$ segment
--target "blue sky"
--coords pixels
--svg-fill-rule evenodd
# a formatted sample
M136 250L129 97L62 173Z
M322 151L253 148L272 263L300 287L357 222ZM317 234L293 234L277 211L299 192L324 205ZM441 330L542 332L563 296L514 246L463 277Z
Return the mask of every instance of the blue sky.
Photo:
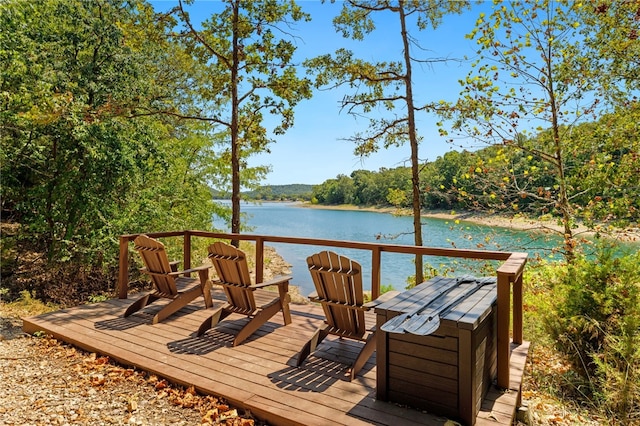
M383 167L390 168L409 164L410 150L408 145L383 150L364 158L355 155L353 143L343 140L359 132L365 132L369 124L366 118L356 118L339 109L339 102L350 90L346 88L332 91L316 91L312 99L301 102L295 109L295 126L284 135L274 135L275 143L270 145L270 153L251 157L249 165L271 165L272 170L263 183L277 185L297 183L318 184L342 174L348 175L357 169L377 170ZM297 2L313 17L310 23L299 23L290 31L297 36L297 60L333 52L341 46L353 50L359 58L372 61L401 60L402 44L396 14L381 17L374 32L362 42L348 41L334 31L332 19L341 9L341 1L334 4L309 0ZM421 52L414 49L413 55L424 59L443 58L461 59L475 56L475 42L464 37L472 29L481 9L487 10L492 4L485 3L461 15L446 16L438 29L419 31L414 28L411 33L425 50ZM418 102L456 99L460 91L458 80L466 76L470 68L470 61L452 61L431 66L414 64L414 93ZM435 117L422 113L418 117L418 133L423 139L420 146L420 160L432 161L450 150L459 148L448 143L438 135ZM221 2L197 0L190 8L192 20L203 20L220 9ZM151 1L156 11L170 8L175 1Z

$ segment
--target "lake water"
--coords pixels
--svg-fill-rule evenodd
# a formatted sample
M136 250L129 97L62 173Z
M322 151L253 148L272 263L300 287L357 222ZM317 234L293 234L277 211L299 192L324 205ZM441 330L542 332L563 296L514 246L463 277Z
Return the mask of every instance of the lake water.
M391 214L365 211L333 210L304 207L297 203L266 202L259 204L243 203L241 211L247 215L242 221L253 229L245 232L255 234L329 239L366 242L376 242L413 245L412 218L407 216L395 216ZM458 223L451 220L423 218L423 246L447 247L528 252L530 258L537 255L549 257L550 249L561 244L560 237L478 225L462 221ZM329 249L358 261L363 267L363 282L366 289L370 289L371 275L371 256L369 251L287 244L269 243L292 266L293 284L300 286L303 296L313 292L313 284L306 265L306 257L320 250ZM407 286L407 277L416 274L412 255L389 253L382 253L381 285L391 285L399 291ZM478 261L435 257L425 257L424 262L438 269L449 268L456 271L452 275L458 275L475 271L482 264ZM214 221L215 228L228 230L225 225Z

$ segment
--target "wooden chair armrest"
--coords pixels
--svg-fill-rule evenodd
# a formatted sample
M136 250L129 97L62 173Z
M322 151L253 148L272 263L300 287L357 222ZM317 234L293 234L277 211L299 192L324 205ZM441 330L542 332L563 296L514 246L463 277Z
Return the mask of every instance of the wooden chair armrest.
M207 270L211 267L207 265L201 265L201 266L181 271L177 271L169 273L167 275L174 276L180 275L188 273L203 271L203 270Z
M283 284L287 283L292 279L292 275L286 275L282 276L278 276L270 280L260 283L255 284L250 286L250 288L255 289L263 288L264 287L276 285L279 286Z
M370 309L378 305L391 299L400 293L399 291L388 291L390 292L386 292L381 295L376 299L368 302L362 305L368 309Z

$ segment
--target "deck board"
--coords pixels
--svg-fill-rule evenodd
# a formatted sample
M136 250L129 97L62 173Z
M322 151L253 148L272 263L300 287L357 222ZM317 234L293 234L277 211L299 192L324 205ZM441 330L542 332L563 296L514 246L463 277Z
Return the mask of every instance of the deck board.
M322 308L315 305L291 305L293 323L285 327L281 313L275 316L244 343L231 348L233 337L245 321L245 317L233 315L200 338L193 333L212 310L205 310L202 299L195 301L161 323L152 326L149 321L163 303L158 302L127 318L122 318L122 313L134 299L111 299L97 304L84 305L23 319L25 332L44 331L59 339L89 351L106 355L123 364L137 367L181 385L194 386L199 392L222 396L235 406L249 410L256 416L274 425L356 425L365 424L442 426L448 419L375 399L376 371L374 355L353 382L349 382L346 374L362 343L328 337L316 353L312 354L300 368L295 367L296 354L323 320ZM514 413L527 353L521 351L514 358L515 363L512 375L512 392L489 394L478 417L479 425L483 420L491 420L493 424L510 424L509 413ZM215 307L224 296L216 289L214 293ZM369 324L375 324L372 315Z

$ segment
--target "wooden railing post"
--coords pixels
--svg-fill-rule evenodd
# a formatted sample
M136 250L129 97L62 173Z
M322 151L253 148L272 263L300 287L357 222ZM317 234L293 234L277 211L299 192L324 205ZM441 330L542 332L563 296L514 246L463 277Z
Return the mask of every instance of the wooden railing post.
M256 260L255 258L256 272L256 283L262 283L264 280L264 240L261 238L256 238L255 243L255 252Z
M512 329L513 337L513 342L520 345L523 341L523 274L521 273L516 279L513 284L513 331Z
M186 230L183 235L184 235L183 248L183 262L184 270L187 270L191 268L191 235L190 231ZM185 276L189 277L190 275L188 272Z
M511 293L509 275L498 270L497 277L497 386L504 389L508 388L510 379L509 375L510 342L509 334L510 324L510 311L511 307L510 298Z
M372 250L372 269L371 284L372 300L376 300L380 296L381 286L381 251L379 247L377 247Z
M128 254L129 238L126 236L120 236L119 241L119 263L118 286L117 291L119 299L127 299L128 289Z
M513 308L513 342L519 344L523 342L523 309L522 290L524 269L527 259L527 253L511 253L508 259L497 270L497 301L498 305L497 322L497 386L503 388L508 388L510 379L510 326L510 313ZM513 300L511 300L512 286L513 284Z

